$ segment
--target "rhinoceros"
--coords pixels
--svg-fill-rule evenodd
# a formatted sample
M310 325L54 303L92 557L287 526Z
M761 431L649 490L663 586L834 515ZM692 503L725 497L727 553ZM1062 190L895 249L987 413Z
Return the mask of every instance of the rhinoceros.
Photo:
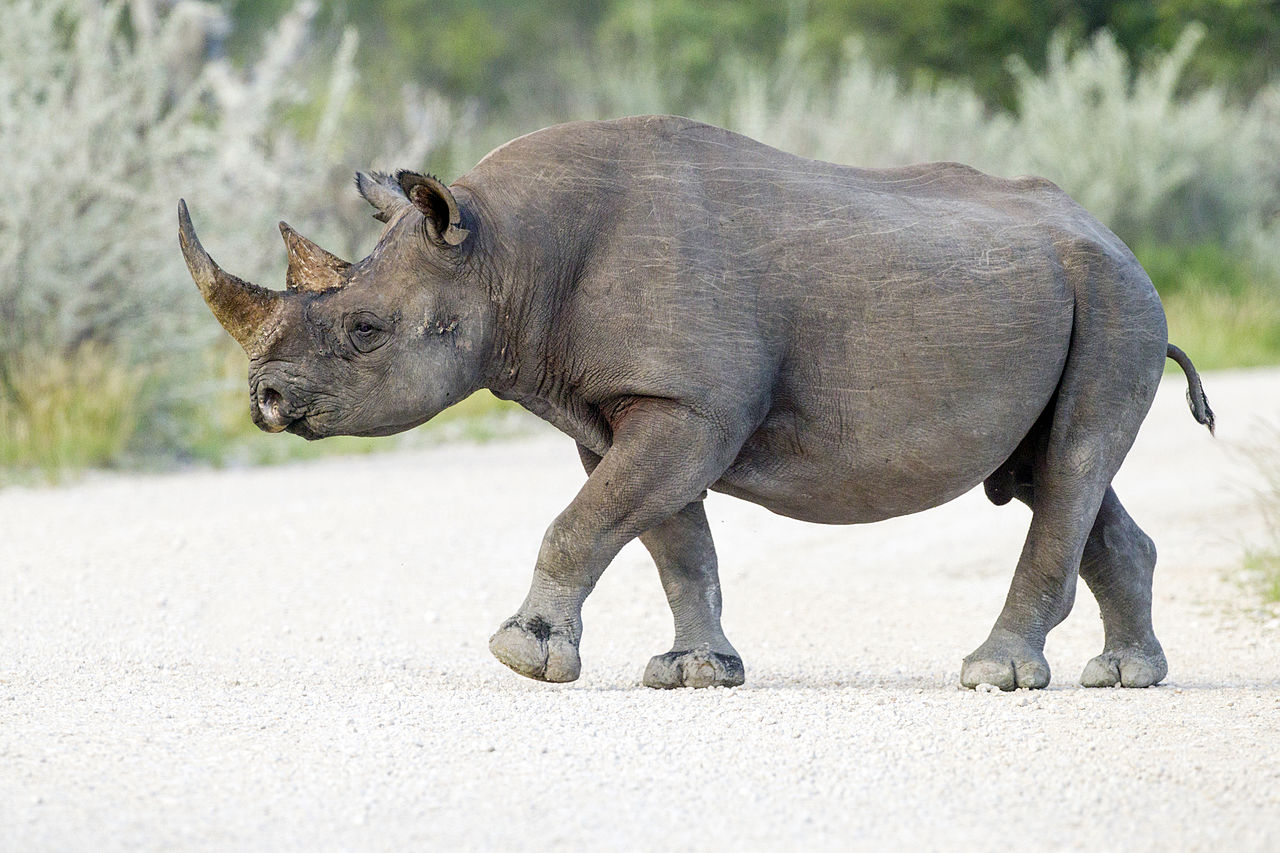
M222 271L203 248L180 201L180 244L191 274L217 319L249 355L251 416L260 428L314 439L341 434L378 436L410 429L481 388L518 403L573 438L588 476L585 485L544 534L527 598L490 639L491 653L518 674L554 683L578 678L582 603L621 547L638 537L653 557L675 620L672 649L649 660L642 681L653 688L731 686L745 681L742 659L722 631L717 559L702 502L710 488L797 519L830 524L871 522L935 507L981 484L996 505L1018 498L1034 512L1006 601L987 639L962 662L962 685L1043 688L1051 680L1043 643L1073 605L1077 574L1094 590L1104 625L1104 649L1083 668L1083 685L1141 687L1160 682L1168 667L1150 620L1155 546L1126 512L1110 485L1153 399L1167 356L1186 372L1192 416L1212 430L1213 416L1191 360L1168 342L1165 315L1151 280L1122 241L1051 182L1035 177L1001 179L949 161L882 170L855 168L797 157L724 129L677 117L650 116L555 125L501 145L451 185L417 171L357 174L357 187L385 227L373 252L355 264L340 259L281 223L289 261L285 292L262 289Z

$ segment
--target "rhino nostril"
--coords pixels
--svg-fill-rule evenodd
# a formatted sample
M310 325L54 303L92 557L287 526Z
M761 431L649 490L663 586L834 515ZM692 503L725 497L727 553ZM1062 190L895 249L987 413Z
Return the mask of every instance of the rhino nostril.
M275 388L261 387L258 393L258 408L264 423L277 431L285 428L291 422L284 412L284 403L282 395Z

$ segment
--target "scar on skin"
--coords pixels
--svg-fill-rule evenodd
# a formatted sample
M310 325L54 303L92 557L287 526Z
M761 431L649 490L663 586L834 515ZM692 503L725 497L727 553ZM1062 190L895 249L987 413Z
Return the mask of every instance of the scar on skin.
M451 318L447 321L438 319L434 320L427 319L421 329L424 332L429 329L440 335L451 333L457 328L459 322L457 318Z

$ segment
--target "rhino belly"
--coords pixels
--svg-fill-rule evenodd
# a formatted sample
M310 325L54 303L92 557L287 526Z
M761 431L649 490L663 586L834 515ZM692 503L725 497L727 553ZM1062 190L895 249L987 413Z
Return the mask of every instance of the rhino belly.
M942 504L973 488L1010 456L1051 400L1060 378L1070 337L1069 322L1049 323L1025 338L984 353L965 347L878 361L879 371L866 365L795 371L779 384L770 412L713 489L746 499L786 516L819 523L862 523L913 513Z

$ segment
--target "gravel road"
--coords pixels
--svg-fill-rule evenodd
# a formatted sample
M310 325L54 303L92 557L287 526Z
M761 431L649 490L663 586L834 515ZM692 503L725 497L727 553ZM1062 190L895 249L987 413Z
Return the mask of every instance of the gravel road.
M1280 849L1280 612L1264 609L1238 579L1241 548L1264 535L1239 445L1257 436L1259 416L1280 419L1280 370L1209 374L1205 385L1220 419L1215 441L1186 413L1181 376L1168 380L1115 486L1160 549L1154 621L1171 663L1168 681L1150 690L1083 690L1076 679L1103 642L1096 604L1082 583L1073 615L1049 637L1050 689L1002 694L957 689L960 659L983 640L1002 603L1030 513L1019 506L991 507L978 490L938 510L864 527L809 526L715 494L707 502L721 557L726 631L747 662L744 688L655 692L639 686L644 663L671 642L670 618L648 555L634 543L615 561L586 606L582 680L560 687L523 680L489 657L487 637L524 597L542 531L583 481L571 441L542 429L517 441L258 469L151 476L94 476L69 488L0 490L0 850L66 850L863 849Z

